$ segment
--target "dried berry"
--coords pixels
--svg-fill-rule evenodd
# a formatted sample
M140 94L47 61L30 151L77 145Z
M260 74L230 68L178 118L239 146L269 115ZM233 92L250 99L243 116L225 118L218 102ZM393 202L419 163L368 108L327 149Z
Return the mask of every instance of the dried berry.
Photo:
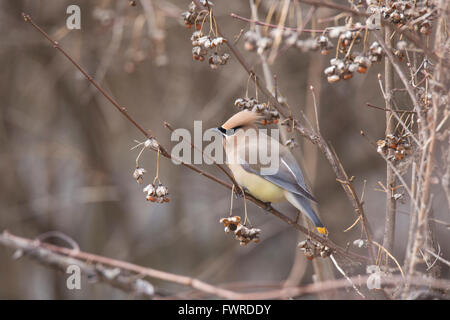
M340 79L341 78L337 75L331 75L327 77L328 82L333 83L338 82Z
M245 46L244 46L247 51L252 51L256 50L256 45L258 37L256 32L249 30L244 34L243 38L245 42Z
M369 49L369 58L371 62L380 62L383 56L383 50L379 43L375 41L371 44L371 45Z
M333 45L329 40L327 36L321 35L316 40L320 47L321 53L323 55L327 55L332 47L333 49Z
M260 54L264 53L263 52L271 47L273 43L273 41L271 38L267 37L262 37L258 39L256 43L257 51Z
M285 146L289 147L291 149L295 148L297 145L298 147L298 145L294 139L295 138L290 138L292 139L288 139L285 143Z
M224 224L225 228L224 230L227 234L228 233L232 231L234 232L240 224L241 219L240 216L232 216L234 217L224 218L220 219L220 223Z
M143 168L138 167L134 170L133 174L133 178L136 179L137 183L142 184L143 180L143 176L146 172L147 171Z

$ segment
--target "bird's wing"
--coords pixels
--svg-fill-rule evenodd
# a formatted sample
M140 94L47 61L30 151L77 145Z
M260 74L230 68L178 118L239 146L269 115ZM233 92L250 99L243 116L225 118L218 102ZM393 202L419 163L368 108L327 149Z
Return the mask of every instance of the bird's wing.
M268 173L260 168L269 167L269 165L263 166L258 162L254 164L250 164L245 158L245 155L249 148L256 147L252 142L244 147L238 148L241 150L238 153L239 160L244 170L257 175L274 184L290 192L301 195L315 202L318 202L307 189L302 172L295 159L288 148L280 144L279 145L279 155L278 171L274 173ZM267 135L268 146L272 143L279 143L275 140ZM260 134L260 139L262 138ZM268 150L270 150L269 146Z

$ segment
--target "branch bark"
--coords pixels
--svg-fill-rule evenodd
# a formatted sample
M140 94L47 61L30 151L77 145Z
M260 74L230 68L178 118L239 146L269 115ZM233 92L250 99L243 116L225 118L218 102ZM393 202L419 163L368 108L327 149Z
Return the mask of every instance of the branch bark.
M18 250L42 263L49 265L65 272L69 265L78 265L86 276L96 276L99 281L104 282L114 287L136 294L151 298L154 295L150 289L151 285L147 282L147 286L142 285L144 280L139 281L142 276L171 282L185 286L191 287L200 291L216 296L228 299L236 299L239 297L237 293L211 285L197 279L185 276L170 273L150 268L144 267L134 264L97 255L54 245L16 236L11 234L4 230L0 235L0 245ZM106 266L118 269L119 273L115 276L107 276L104 267ZM135 278L120 274L124 271L131 272Z
M366 284L369 276L358 276L347 279L341 279L311 284L300 287L292 287L256 292L237 292L221 287L212 285L191 277L174 274L106 257L41 242L34 240L13 235L4 230L0 235L0 245L19 251L43 264L48 265L64 272L69 265L79 265L86 276L95 275L99 281L128 292L150 298L154 297L149 282L142 286L142 278L148 277L170 282L191 288L207 297L219 297L229 299L278 299L294 297L326 291L347 288L357 284L360 288ZM431 287L437 289L450 290L450 280L416 277L411 277L407 279L411 284ZM386 276L381 279L383 285L396 285L402 282L402 276ZM109 275L106 267L117 269L116 276ZM124 276L125 272L129 272L132 276Z

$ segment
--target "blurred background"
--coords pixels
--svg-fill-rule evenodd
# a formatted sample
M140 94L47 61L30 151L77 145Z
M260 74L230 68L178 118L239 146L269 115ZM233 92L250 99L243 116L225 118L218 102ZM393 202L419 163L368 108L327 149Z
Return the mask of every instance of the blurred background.
M22 19L21 12L26 12L67 51L146 128L150 129L166 149L171 150L170 132L162 122L167 121L175 128L193 129L194 120L203 120L203 129L216 127L238 110L233 106L234 100L245 95L248 76L234 57L217 70L211 70L207 63L192 60L191 30L185 28L180 14L188 8L189 1L141 0L131 7L128 1L1 1L0 6L0 59L2 68L0 79L0 231L7 230L19 236L34 238L46 232L57 230L74 239L82 250L166 271L195 277L213 284L241 282L280 283L296 274L297 283L313 283L313 265L298 253L297 242L305 238L280 220L252 204L248 205L249 216L254 226L262 230L260 243L242 246L224 231L219 219L229 214L230 191L188 169L161 157L159 177L169 189L171 202L164 204L146 202L141 186L132 177L138 150L130 150L142 136L120 113L83 78L81 74L34 29ZM382 64L373 66L366 75L356 75L352 80L329 85L323 72L330 58L321 56L319 52L303 53L296 49L290 49L280 55L271 68L278 80L278 88L299 120L303 111L314 124L314 112L309 86L314 85L318 96L321 132L333 146L350 176L355 176L355 183L360 195L366 180L364 204L376 240L382 243L385 209L385 194L379 191L378 181L385 181L386 165L374 148L359 134L362 129L372 141L384 138L385 116L383 111L367 107L366 102L384 107L376 76L384 69ZM90 284L83 278L82 290L67 290L65 275L27 259L13 260L11 250L0 247L0 298L41 299L103 299L130 298L128 294L101 284ZM359 226L344 233L357 217L328 163L313 145L298 136L293 137L300 146L293 151L304 167L313 193L320 203L319 210L332 239L343 247L362 236ZM230 18L231 12L250 18L249 4L245 0L216 1L214 9L218 25L230 41L234 41L242 29L248 31L248 23ZM408 229L408 201L400 202L397 215L395 257L403 262ZM435 185L433 191L434 218L449 221L448 207L440 185ZM144 178L144 185L152 181L156 170L156 152L145 151L139 163L148 171ZM68 30L66 9L71 3L81 7L81 30ZM436 231L444 258L450 255L450 237L445 227L438 225ZM260 76L262 72L257 54L244 51L241 40L237 46ZM151 280L156 287L171 294L188 290L168 283ZM243 199L234 199L233 214L244 216ZM214 166L201 165L202 169L226 180L226 176ZM290 205L276 205L280 210L293 218L297 214ZM316 16L330 16L326 9L319 9ZM442 277L449 278L448 267L442 266ZM352 266L354 272L365 273L364 267ZM366 249L353 248L357 253L366 254ZM266 10L268 1L262 1L261 10ZM248 91L253 95L254 89L251 84ZM404 104L400 93L399 106Z

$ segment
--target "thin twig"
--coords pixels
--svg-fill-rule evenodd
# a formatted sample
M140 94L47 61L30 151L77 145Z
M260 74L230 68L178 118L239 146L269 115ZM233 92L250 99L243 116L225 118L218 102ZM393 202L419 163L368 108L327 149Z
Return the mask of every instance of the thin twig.
M315 93L314 88L311 84L310 88L311 94L312 94L314 110L315 111L315 115L317 131L318 134L321 135L319 121L318 109L317 106Z
M250 19L240 16L234 13L232 13L229 15L233 18L251 23L262 26L265 26L271 28L278 28L278 25L276 25L268 23L263 22L258 20ZM325 31L324 29L313 29L301 28L293 27L281 26L282 30L288 30L298 32L317 33L321 33Z
M386 193L386 202L385 225L383 240L383 245L386 249L389 252L393 251L395 236L396 212L396 200L393 195L393 191L396 185L396 176L389 163L386 163L386 186L388 190ZM394 88L394 74L393 67L389 59L385 59L385 72L384 76L385 84L384 91L385 89L385 103L386 109L393 109L393 95L392 88ZM385 116L386 122L386 136L391 136L395 135L395 124L393 120L393 112L386 112ZM392 39L390 36L390 29L386 27L384 31L385 35L385 40L388 45L392 47ZM389 147L388 154L388 160L394 155L394 151Z
M415 113L417 112L410 110L397 110L389 109L377 106L374 105L370 103L366 103L366 106L377 109L388 112L405 113L417 114Z
M351 285L356 292L363 298L365 299L366 298L364 294L363 295L359 289L358 289L354 283L347 275L344 271L338 264L333 255L330 255L330 258L333 263L337 269L347 280Z
M450 267L450 261L443 259L443 258L432 251L426 248L423 249L433 256L438 260L442 262L448 266Z
M34 22L28 14L22 13L24 20L29 23L49 41L55 49L59 51L80 71L91 84L95 86L100 93L123 115L146 137L149 139L151 138L150 132L146 130L140 125L130 116L125 107L118 104L109 94L105 92L95 80L74 60L72 58L65 50L60 47L58 42L54 40L44 31L37 25Z
M399 263L395 257L383 246L377 242L375 241L372 242L374 243L382 250L391 258L398 268L403 278L405 278L404 272L403 271Z
M395 59L391 51L391 47L386 44L383 40L381 36L376 32L373 33L373 34L383 49L388 58L393 66L397 74L403 83L413 103L414 107L415 110L420 118L424 118L421 114L421 110L416 96L404 73L401 69L401 68Z

